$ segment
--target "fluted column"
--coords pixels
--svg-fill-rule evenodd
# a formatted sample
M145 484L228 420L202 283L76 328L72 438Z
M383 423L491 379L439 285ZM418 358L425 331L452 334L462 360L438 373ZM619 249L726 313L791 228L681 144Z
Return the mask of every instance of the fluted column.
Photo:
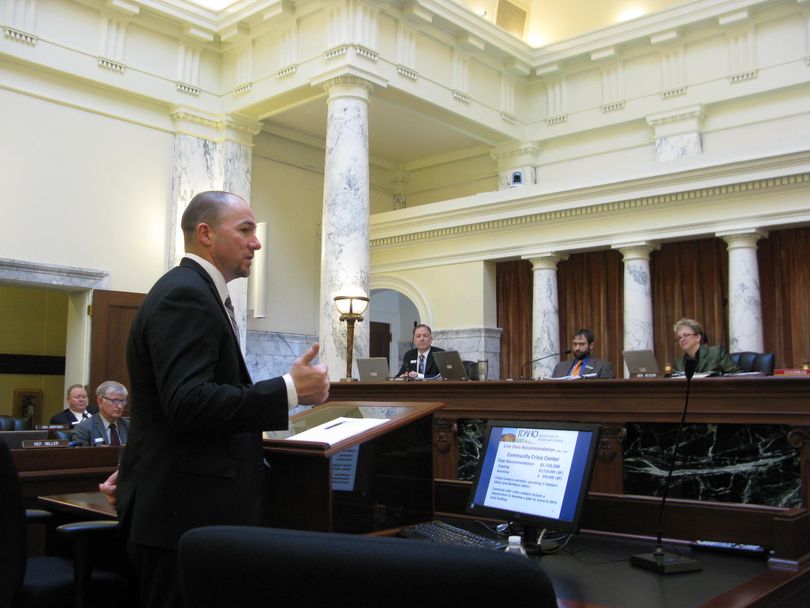
M347 327L340 320L334 301L334 295L355 295L359 290L368 295L370 258L369 227L368 96L374 85L359 78L346 76L333 79L325 83L328 94L328 105L322 222L321 273L321 307L319 335L322 349L319 360L328 364L330 379L337 380L344 375L346 366ZM368 318L355 325L353 359L368 356L369 342Z
M560 352L560 331L557 276L557 264L568 257L550 253L531 258L533 275L532 330L532 359L536 359ZM551 375L556 364L560 361L560 357L549 357L533 364L530 377L547 377ZM523 372L524 377L529 375Z
M765 237L766 233L756 230L741 232L716 234L727 242L729 274L729 333L730 339L729 348L731 352L751 351L762 352L764 348L760 289L757 254L757 240Z
M655 245L645 242L613 246L623 254L623 299L624 335L623 344L624 350L654 350L651 282L649 261L651 252L655 249ZM626 367L623 376L629 376Z

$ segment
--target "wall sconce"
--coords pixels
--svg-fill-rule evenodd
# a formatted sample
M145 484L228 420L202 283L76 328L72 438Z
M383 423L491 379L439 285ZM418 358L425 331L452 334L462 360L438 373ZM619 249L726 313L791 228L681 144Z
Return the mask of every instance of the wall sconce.
M335 304L340 314L340 321L345 321L347 324L347 347L346 360L347 362L346 375L343 381L351 382L352 378L352 365L354 333L354 326L355 322L363 320L363 314L368 306L369 298L364 295L346 296L348 295L339 295L334 297Z

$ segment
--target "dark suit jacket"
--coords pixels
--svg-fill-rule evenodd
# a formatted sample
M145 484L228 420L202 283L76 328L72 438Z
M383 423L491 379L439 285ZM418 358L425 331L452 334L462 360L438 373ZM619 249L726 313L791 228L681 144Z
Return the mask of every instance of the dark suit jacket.
M731 359L724 349L719 346L708 346L704 344L700 348L697 354L697 362L696 373L737 373L742 371ZM686 355L675 362L675 370L684 372Z
M50 424L56 424L67 425L72 428L79 424L75 417L68 407L66 409L53 416L50 420Z
M250 525L260 523L264 466L261 431L288 428L287 386L281 377L252 384L224 307L211 278L198 263L185 258L154 285L132 323L127 349L131 411L129 441L122 459L117 490L119 515L131 542L174 550L182 533L191 528L216 524Z
M614 378L615 376L611 363L607 361L601 360L592 356L588 356L583 363L580 373L581 376L596 374L595 378ZM575 363L575 359L568 359L557 364L552 374L552 377L565 377L569 374Z
M96 415L84 420L74 427L74 431L71 441L86 447L94 447L102 445L110 445L107 437L107 433L101 415ZM121 443L126 444L128 439L129 431L129 424L127 420L122 417L117 421L116 425Z
M418 349L414 348L406 352L403 358L403 364L397 375L398 376L410 371L417 371L418 362L411 363L411 361L417 361L419 356ZM440 371L434 359L433 354L434 351L443 352L444 349L431 346L425 363L425 377L430 378L439 375Z

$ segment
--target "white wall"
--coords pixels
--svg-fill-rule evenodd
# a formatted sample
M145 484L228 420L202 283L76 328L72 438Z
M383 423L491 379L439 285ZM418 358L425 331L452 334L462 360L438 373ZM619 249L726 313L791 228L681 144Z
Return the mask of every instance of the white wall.
M323 187L323 177L317 163L323 152L297 144L262 132L257 138L252 157L252 205L257 221L268 223L268 241L263 244L267 257L267 317L263 319L248 319L248 329L314 335L318 333L320 258L320 233ZM298 161L294 165L284 159ZM306 168L315 164L315 168Z
M3 185L3 237L0 241L0 257L50 264L110 271L109 289L144 293L165 270L166 209L169 196L173 136L168 133L0 89L0 128L4 142L0 147L0 181Z

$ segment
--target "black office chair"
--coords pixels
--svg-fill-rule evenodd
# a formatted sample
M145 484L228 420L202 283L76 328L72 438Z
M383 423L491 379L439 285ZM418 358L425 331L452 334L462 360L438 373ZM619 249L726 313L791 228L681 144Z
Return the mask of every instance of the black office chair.
M282 606L286 608L354 606L396 608L463 606L467 608L507 605L511 607L557 607L556 598L551 582L537 563L532 560L496 551L387 537L235 526L212 526L190 530L184 534L179 545L179 575L184 604L187 608L252 607Z
M774 353L760 353L746 351L742 352L736 352L729 355L733 362L744 372L760 372L766 375L773 375L775 364L775 358Z
M15 608L22 606L26 608L54 608L102 606L135 606L135 586L130 583L130 579L122 574L93 568L91 556L94 551L93 541L101 535L114 539L117 523L108 521L66 524L56 529L74 540L74 560L56 556L28 557L27 524L22 492L16 467L6 444L0 439L0 552L0 606ZM42 511L31 511L31 516L40 519L50 514Z
M465 372L470 380L478 380L479 376L478 371L478 361L462 360L463 364L465 368Z
M10 416L6 415L0 415L0 431L10 431L14 430L14 418Z
M31 430L33 427L32 420L29 418L13 418L14 426L12 430L18 431L23 430Z

